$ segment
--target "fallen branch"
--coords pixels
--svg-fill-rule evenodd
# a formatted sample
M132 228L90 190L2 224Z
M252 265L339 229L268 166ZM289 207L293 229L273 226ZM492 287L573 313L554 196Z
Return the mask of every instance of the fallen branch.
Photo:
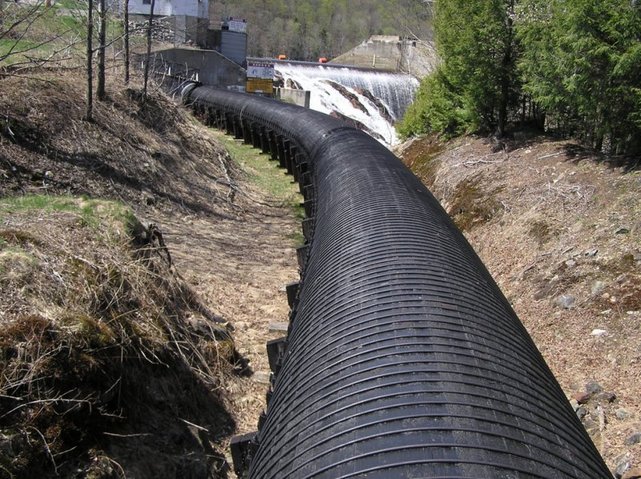
M151 436L153 434L151 433L142 433L122 434L114 433L103 431L102 434L105 435L112 437L124 438L141 437Z
M54 471L55 475L58 475L58 468L53 455L49 446L44 436L37 428L31 426L26 429L29 429L35 431L40 437L43 443L48 456L50 459L54 468Z
M479 160L471 161L467 161L459 163L452 165L455 167L460 166L469 167L467 168L474 166L478 164L492 164L501 163L506 161L506 159L498 160L487 160L481 159Z
M554 153L542 156L537 158L537 162L538 160L542 160L548 158L549 158L560 155L563 152L557 152L555 153Z

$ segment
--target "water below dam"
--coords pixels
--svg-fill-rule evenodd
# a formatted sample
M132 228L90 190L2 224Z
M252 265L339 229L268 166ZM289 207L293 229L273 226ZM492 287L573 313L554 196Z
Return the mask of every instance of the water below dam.
M284 87L311 91L310 108L340 118L365 131L381 142L389 146L396 144L399 140L393 124L401 119L406 109L413 101L419 82L412 76L400 73L362 70L352 68L310 64L286 63L276 63L275 68L276 77L281 80Z

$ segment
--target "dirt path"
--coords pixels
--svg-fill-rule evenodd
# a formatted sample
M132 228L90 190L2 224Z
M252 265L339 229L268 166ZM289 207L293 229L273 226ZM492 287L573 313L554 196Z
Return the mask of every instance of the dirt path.
M237 422L237 433L242 434L256 430L258 419L265 406L269 368L265 346L267 341L283 335L269 331L269 323L287 321L289 311L284 285L298 279L298 269L295 250L297 233L301 229L289 201L297 190L290 177L256 150L221 135L219 140L228 146L232 143L237 154L242 156L233 158L250 174L255 169L266 169L276 187L277 195L247 183L240 184L241 191L246 193L235 218L221 218L190 215L180 216L162 213L155 218L161 225L177 269L194 288L206 304L233 325L237 350L249 363L254 375L227 382L228 397L232 403L230 408Z

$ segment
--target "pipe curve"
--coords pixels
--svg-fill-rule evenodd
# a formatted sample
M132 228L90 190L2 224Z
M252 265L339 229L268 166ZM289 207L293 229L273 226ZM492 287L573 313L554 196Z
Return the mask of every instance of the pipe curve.
M301 252L301 280L291 313L288 338L279 362L266 414L256 438L257 447L246 476L253 479L420 478L600 479L613 477L526 330L472 248L427 188L386 148L366 134L324 114L268 99L201 86L187 87L183 99L215 126L229 129L232 121L236 134L275 157L299 180L306 201L308 244Z

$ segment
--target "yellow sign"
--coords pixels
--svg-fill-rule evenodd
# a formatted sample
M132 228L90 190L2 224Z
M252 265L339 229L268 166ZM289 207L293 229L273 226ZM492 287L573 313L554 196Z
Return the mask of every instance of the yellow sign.
M270 79L248 78L246 85L246 92L251 93L260 93L264 94L273 95L273 82L271 78Z

